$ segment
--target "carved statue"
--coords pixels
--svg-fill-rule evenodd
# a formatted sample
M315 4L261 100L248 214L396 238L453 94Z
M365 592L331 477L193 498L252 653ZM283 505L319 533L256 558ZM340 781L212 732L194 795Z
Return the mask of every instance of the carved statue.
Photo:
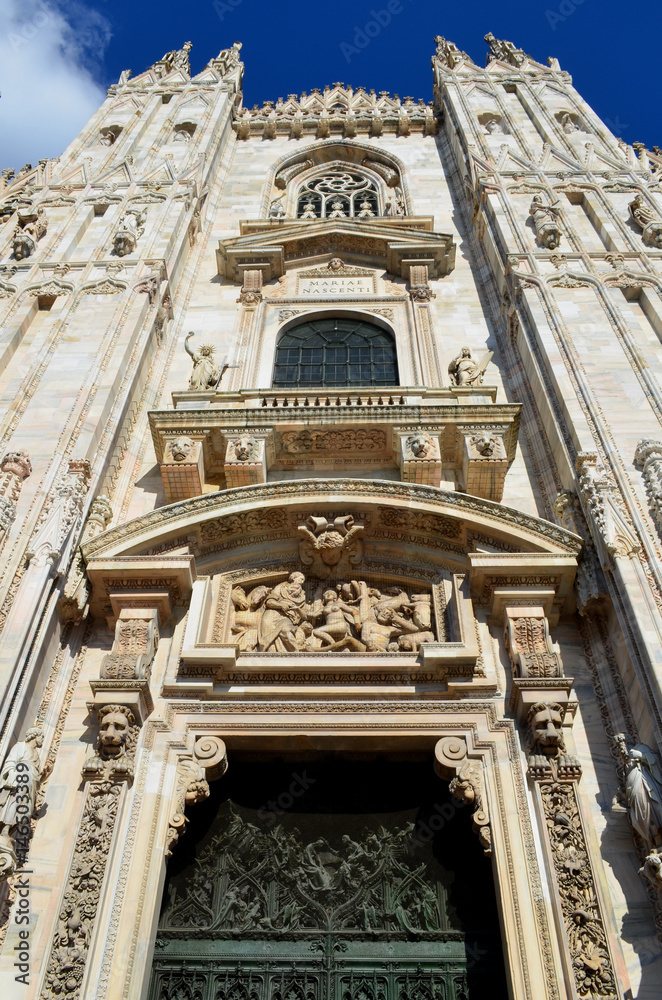
M659 756L646 744L632 744L624 734L618 734L615 739L625 770L625 798L632 826L647 844L654 848L662 848L662 769Z
M569 113L562 115L561 122L563 130L566 134L571 134L575 132L580 131L579 127Z
M16 870L17 860L14 838L19 828L26 828L25 840L29 834L29 822L34 814L37 795L41 777L41 764L38 750L43 744L43 732L37 728L30 728L26 734L25 740L15 744L8 754L0 772L0 880L6 879Z
M349 650L356 652L418 652L422 643L435 641L432 620L431 595L425 594L409 595L398 587L389 587L382 591L356 580L324 589L317 598L309 599L304 588L305 576L295 571L287 580L272 587L260 584L247 594L243 587L237 586L231 592L232 612L230 622L230 634L242 652L260 651L291 652L323 652Z
M20 260L30 256L36 251L38 241L45 233L47 229L47 221L44 208L39 206L34 214L31 209L27 209L23 212L19 211L19 222L14 234L12 246L15 259Z
M537 193L533 196L529 211L534 223L537 238L541 246L551 250L559 246L562 234L558 222L560 210L557 206L545 205L541 193Z
M355 524L352 515L336 517L332 525L324 518L312 516L305 523L298 526L300 536L299 553L302 563L310 569L311 573L321 579L327 579L333 572L340 573L359 563L363 556L363 545L362 538L364 526Z
M463 347L460 353L449 364L448 371L451 381L451 385L460 386L472 386L481 384L488 364L492 356L492 352L488 352L479 364L472 356L470 348Z
M175 462L184 462L191 452L194 446L194 443L192 439L186 436L180 436L171 441L170 449L172 457Z
M639 192L628 206L630 216L642 231L643 240L645 244L658 248L662 248L662 221L655 214L651 207L646 203L643 193Z
M273 219L284 219L286 214L282 202L282 198L279 198L272 201L269 210L269 217Z
M122 215L119 221L117 230L113 239L114 252L119 256L124 256L134 251L138 240L144 233L146 214L145 210L135 209L127 209Z
M214 346L208 343L201 345L200 350L194 353L189 346L189 341L195 334L190 331L185 338L185 349L193 361L193 370L189 382L189 389L203 391L215 388L221 379L224 369L218 366L213 360Z

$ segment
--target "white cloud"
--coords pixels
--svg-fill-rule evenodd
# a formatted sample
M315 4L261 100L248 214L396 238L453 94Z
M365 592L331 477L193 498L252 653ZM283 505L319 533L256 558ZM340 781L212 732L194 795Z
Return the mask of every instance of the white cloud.
M52 0L0 0L0 168L11 167L17 169L27 162L34 164L41 158L59 156L97 109L105 97L105 89L94 79L92 68L100 62L110 36L110 25L100 14L76 2L67 2L66 12Z

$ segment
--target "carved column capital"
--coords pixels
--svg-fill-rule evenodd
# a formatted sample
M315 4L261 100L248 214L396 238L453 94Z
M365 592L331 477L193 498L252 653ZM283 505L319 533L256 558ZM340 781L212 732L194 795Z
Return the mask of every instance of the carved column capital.
M466 739L462 736L451 736L440 739L435 746L435 770L439 777L450 782L449 789L453 797L464 804L470 805L473 809L472 820L474 829L486 855L492 856L492 843L489 812L486 799L482 760L469 758Z
M558 645L551 642L549 624L543 608L534 604L528 605L523 603L521 605L505 607L504 637L515 677L524 678L559 678L564 676L563 666Z

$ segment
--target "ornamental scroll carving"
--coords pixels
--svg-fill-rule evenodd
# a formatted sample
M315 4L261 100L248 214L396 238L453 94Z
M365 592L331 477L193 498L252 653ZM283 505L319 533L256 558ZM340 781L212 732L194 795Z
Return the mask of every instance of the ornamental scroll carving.
M320 430L308 430L283 432L280 436L281 450L286 454L309 454L326 455L341 452L383 452L386 448L386 433L378 429L350 429L324 431Z
M461 735L440 739L435 747L435 770L441 779L450 780L449 789L454 798L464 804L469 805L473 808L472 820L474 831L477 835L486 855L492 856L492 841L489 812L486 799L483 775L483 766L480 760L469 758L466 740Z
M313 653L349 651L356 652L416 652L422 643L436 641L432 620L431 593L409 594L397 585L379 589L361 579L327 586L307 583L303 573L292 572L287 579L273 586L261 584L248 591L241 585L232 589L229 629L231 642L236 642L241 652L300 652Z
M211 735L206 735L199 738L195 745L193 755L185 754L178 758L174 805L170 818L166 841L166 857L171 856L174 848L189 821L185 813L187 808L209 797L210 791L208 780L216 780L226 772L228 765L226 748L223 740Z
M354 523L354 519L351 515L337 516L331 524L325 517L311 515L305 522L298 525L298 531L300 536L299 555L302 563L312 575L320 579L328 579L332 574L337 575L350 573L363 559L363 541L364 525Z
M559 646L552 643L546 617L536 609L523 607L508 609L505 625L505 640L515 675L522 678L554 678L564 676Z
M152 664L158 645L159 638L158 627L158 613L154 610L143 610L124 609L117 621L112 651L104 656L101 667L100 678L117 680L126 679L149 680Z

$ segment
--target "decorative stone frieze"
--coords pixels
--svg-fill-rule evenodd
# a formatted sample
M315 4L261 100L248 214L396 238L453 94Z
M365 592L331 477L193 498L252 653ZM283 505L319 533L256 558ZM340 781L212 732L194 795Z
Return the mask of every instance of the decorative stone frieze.
M558 221L560 209L557 205L544 204L542 194L534 193L529 212L534 224L537 239L541 247L551 250L556 249L560 244L562 233Z
M642 439L638 444L635 452L634 461L643 468L643 476L650 507L651 513L659 532L662 533L662 442L649 439Z
M409 403L406 397L383 393L354 393L342 388L330 394L268 391L264 393L207 393L195 396L196 408L188 393L176 394L178 409L150 413L153 440L168 502L200 495L208 484L230 487L265 482L267 469L273 480L282 469L321 470L347 463L369 469L399 468L403 481L438 486L445 480L453 483L464 474L463 486L471 494L500 502L506 473L515 456L519 413L519 405L491 403L495 390L469 386L458 386L432 393L424 390ZM246 411L261 409L260 425ZM364 411L358 421L359 407Z
M66 581L62 596L58 602L58 611L62 621L76 623L80 622L86 614L90 593L89 584L85 573L84 562L79 548L76 553ZM104 496L98 496L91 504L81 538L81 545L105 530L112 517L112 509L109 499Z
M31 464L27 453L23 451L7 452L0 463L0 542L9 530L16 516L16 506L18 502L23 482L30 474L32 470Z
M441 779L450 780L449 789L453 797L473 808L472 817L473 827L487 856L492 856L492 841L489 811L485 791L482 760L469 758L466 739L461 736L449 736L438 741L435 747L435 770Z
M107 863L124 787L122 781L90 781L86 786L84 807L75 842L73 858L60 908L57 930L52 941L51 950L41 995L46 1000L60 1000L65 996L74 1000L79 999L92 934L106 874Z
M270 139L280 135L298 139L306 134L324 138L334 135L380 135L385 134L406 135L413 134L436 135L437 123L431 104L409 98L400 99L383 92L378 95L363 88L345 87L342 83L321 90L314 88L307 94L288 96L287 100L266 101L261 108L243 108L237 111L233 126L239 138L262 137Z

